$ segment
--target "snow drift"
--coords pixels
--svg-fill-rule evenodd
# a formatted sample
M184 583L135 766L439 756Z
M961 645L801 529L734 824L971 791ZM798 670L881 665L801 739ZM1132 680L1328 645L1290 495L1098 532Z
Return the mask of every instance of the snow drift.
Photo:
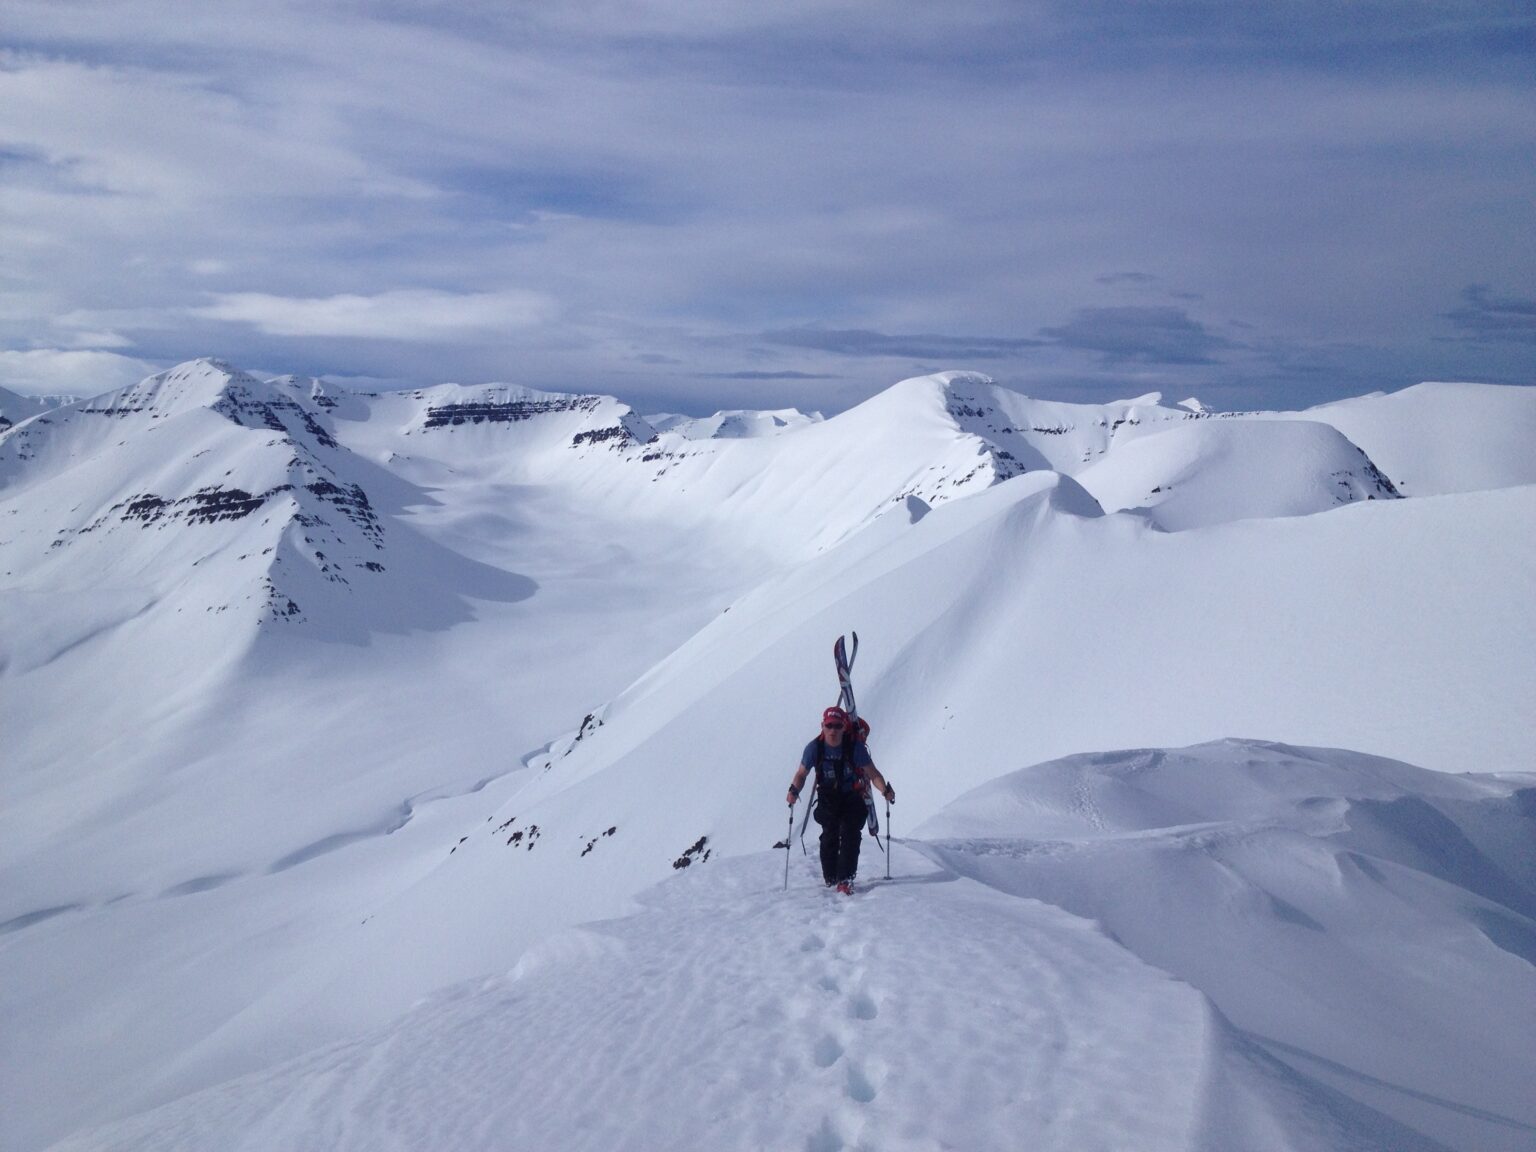
M1290 1066L1455 1148L1529 1148L1536 1137L1536 1111L1529 1091L1530 1043L1536 1011L1536 777L1449 776L1357 753L1229 740L1191 748L1078 755L1004 776L963 797L917 830L923 852L956 874L1090 918L1135 955L1199 988L1259 1046Z
M779 892L779 856L761 852L695 870L643 894L637 914L554 935L511 969L442 993L377 1033L209 1090L58 1146L70 1150L306 1147L323 1131L326 1147L811 1148L1296 1149L1527 1148L1536 1123L1523 1075L1536 981L1529 958L1536 873L1526 849L1536 831L1536 779L1454 778L1355 753L1228 740L1201 747L1085 755L1016 772L958 800L895 852L892 875L849 902L822 891L809 863L792 858L792 892ZM1452 989L1425 956L1458 972Z
M1431 431L1393 398L1362 398L1355 432L1308 414L1217 415L1139 397L1112 405L1049 404L1016 395L971 372L909 380L825 422L705 440L654 426L616 399L494 385L372 395L200 361L112 395L37 415L0 435L0 1142L34 1150L81 1127L169 1104L172 1110L103 1140L214 1140L329 1125L323 1101L298 1107L297 1072L272 1071L272 1093L241 1083L224 1112L172 1100L366 1032L387 1049L402 1014L425 996L508 969L568 925L626 914L648 887L688 860L682 891L708 908L756 882L747 858L784 835L779 801L814 716L835 694L827 648L856 628L865 642L855 674L876 754L899 789L898 834L1021 765L1106 748L1177 747L1232 735L1356 749L1441 772L1524 770L1536 741L1527 702L1536 652L1536 490L1519 482L1530 390L1431 389ZM997 941L1029 927L1058 937L1105 984L1060 1009L1080 1053L1111 1015L1091 1006L1100 994L1167 1013L1198 1084L1147 1146L1356 1146L1449 1131L1287 1051L1281 1043L1417 1092L1433 1070L1268 1032L1187 971L1215 1007L1059 911L1025 912L1006 886L928 885L966 903L905 908L936 942ZM1386 922L1393 940L1426 915L1448 943L1423 954L1427 979L1451 980L1435 957L1516 960L1528 913L1444 894L1417 879L1397 905L1367 885L1357 907ZM919 1117L859 1120L858 1107L890 1098L865 1062L829 1061L822 1122L790 1143L925 1146ZM517 991L584 1045L598 1044L556 1001L622 985L602 955L554 961ZM1039 1094L1063 1132L1111 1147L1113 1079L1081 1084L1087 1113L1062 1094ZM663 968L681 920L634 921L640 963ZM663 994L655 1027L704 1026L725 1006ZM708 1118L635 1073L686 1141ZM433 1000L397 1026L461 1044ZM1520 1124L1496 1077L1491 1096L1442 1099ZM1059 1086L1018 1016L1000 1033ZM1113 1042L1144 1065L1157 1039L1128 1024ZM1324 846L1281 861L1313 868L1335 832L1308 824L1300 834ZM316 1083L357 1085L323 1053L308 1058ZM493 1069L452 1073L467 1091L502 1091ZM1279 896L1321 925L1344 917L1313 900ZM993 1141L993 1133L936 1120L932 1132ZM1255 792L1242 797L1279 821L1301 818ZM541 1071L517 1064L530 1086L566 1101ZM1001 1102L999 1115L1035 1124L1045 1112ZM885 958L942 1015L901 955ZM415 1116L419 1131L443 1136L446 1115ZM1332 944L1304 953L1343 973ZM731 942L698 942L725 965Z

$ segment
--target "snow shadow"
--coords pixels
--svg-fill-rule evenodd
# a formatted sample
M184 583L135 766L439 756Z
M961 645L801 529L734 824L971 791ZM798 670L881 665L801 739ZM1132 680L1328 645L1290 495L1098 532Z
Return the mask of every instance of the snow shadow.
M1536 1099L1530 1092L1536 985L1536 791L1508 778L1445 774L1355 752L1228 739L1192 748L1080 755L1024 769L964 795L918 830L932 835L909 843L941 866L1009 895L1040 900L1090 920L1129 952L1199 989L1232 1025L1285 1063L1440 1146L1492 1149L1536 1146Z
M358 842L392 834L405 826L414 816L414 805L409 801L405 801L397 809L370 827L332 834L315 841L281 857L267 868L267 874L277 874Z
M1341 1063L1295 1045L1251 1033L1245 1033L1254 1043L1270 1051L1284 1063L1324 1071L1331 1076L1447 1110L1519 1133L1536 1135L1536 1126L1495 1112L1368 1075Z

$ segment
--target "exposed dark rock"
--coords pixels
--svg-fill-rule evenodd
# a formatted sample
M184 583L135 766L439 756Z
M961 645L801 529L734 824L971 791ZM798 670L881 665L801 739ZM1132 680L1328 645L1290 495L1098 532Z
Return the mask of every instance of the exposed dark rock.
M612 826L598 836L593 837L589 839L580 855L584 857L592 851L597 843L600 839L614 835L616 831L616 826Z
M365 536L378 548L382 548L382 527L363 489L355 484L342 488L328 480L320 478L305 486L306 490L320 499L335 506L362 531Z
M632 443L633 439L628 429L621 424L599 429L590 430L576 434L572 440L572 447L578 447L585 443L595 444L615 440L622 444Z
M525 830L515 830L506 842L508 846L520 845L531 851L541 834L539 826L535 824L530 826Z
M290 485L281 485L258 495L239 488L204 487L191 495L172 501L153 493L139 494L111 507L106 514L118 513L123 522L138 521L146 525L158 523L163 520L184 519L190 523L212 523L220 521L241 519L253 513L275 495L292 489ZM93 531L105 521L106 516L83 528L79 532Z
M708 836L701 836L694 844L684 851L682 855L673 862L673 869L681 869L690 867L696 857L701 862L706 862L710 854L706 847Z
M470 402L429 407L424 425L426 429L472 424L493 423L514 423L528 420L540 415L571 411L593 411L601 401L597 396L556 397L548 400L524 400L501 403L485 402Z
M226 520L238 520L256 511L272 493L255 496L245 490L237 488L223 489L215 487L208 487L200 490L189 497L176 501L177 505L188 505L185 517L189 523L211 523Z
M122 520L139 520L147 522L154 522L160 519L173 504L154 494L146 494L131 498L126 504L115 506L123 509Z
M338 446L329 433L304 406L295 400L282 397L257 396L247 389L231 384L210 407L235 423L245 427L264 427L291 437L295 430L288 425L290 418L296 427L304 429L316 442L333 449Z

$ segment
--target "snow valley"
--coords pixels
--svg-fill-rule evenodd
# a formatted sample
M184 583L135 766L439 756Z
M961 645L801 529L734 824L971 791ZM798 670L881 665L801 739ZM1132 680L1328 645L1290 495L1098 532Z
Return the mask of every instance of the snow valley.
M498 385L370 394L198 360L108 395L48 406L0 395L0 629L0 1143L7 1148L1095 1148L1536 1148L1536 772L1536 389L1436 383L1294 413L1215 413L1151 395L1099 407L1032 400L965 372L910 379L831 419L793 412L648 417L616 399ZM850 628L864 641L856 676L877 762L898 788L891 879L848 899L828 897L796 842L783 892L784 787L821 708L836 697L829 646ZM870 841L863 875L886 865Z

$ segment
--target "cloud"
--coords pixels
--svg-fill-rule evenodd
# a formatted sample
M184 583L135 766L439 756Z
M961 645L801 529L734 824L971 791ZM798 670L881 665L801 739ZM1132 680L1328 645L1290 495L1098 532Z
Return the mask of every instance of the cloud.
M1486 285L1472 285L1463 290L1464 306L1445 314L1458 327L1468 334L1466 339L1483 342L1510 342L1524 344L1536 344L1536 299L1494 298Z
M93 396L133 384L158 370L157 366L145 361L103 351L47 349L0 350L0 385L19 394L32 396L55 395Z
M748 370L742 371L693 373L694 378L746 381L826 380L837 379L836 375L789 370L777 371L759 371Z
M529 328L548 321L555 313L553 302L540 294L519 290L479 293L454 293L442 291L402 289L367 296L344 294L321 298L295 298L252 292L222 294L213 305L192 309L196 315L210 319L252 325L265 334L278 336L347 337L411 341L451 337L468 332L489 332Z
M760 338L773 344L861 357L893 357L927 360L963 360L996 359L1017 355L1021 350L1042 346L1043 341L1027 338L918 334L896 335L861 329L839 330L801 328L764 332Z
M1097 307L1080 309L1066 325L1041 329L1042 335L1064 347L1101 354L1106 360L1171 365L1202 365L1215 363L1211 353L1231 346L1230 342L1209 332L1203 324L1191 318L1184 309L1170 306L1128 307Z
M1136 375L1138 389L1196 387L1202 366L1276 390L1304 376L1252 349L1353 343L1392 372L1532 379L1536 358L1515 300L1469 296L1451 317L1465 341L1433 343L1448 283L1497 282L1515 299L1536 293L1520 238L1536 234L1536 170L1530 166L1533 20L1511 6L1451 11L1445 4L1256 6L1136 5L1124 0L959 0L939 7L854 0L672 0L641 6L610 0L563 5L257 0L236 7L183 0L8 0L0 74L0 248L14 308L0 298L0 347L133 351L161 363L210 354L310 375L334 372L411 381L515 378L535 386L697 397L695 407L752 406L756 395L799 406L857 400L918 365L978 366L1015 381ZM1197 312L1104 309L1105 298L1196 308ZM776 373L732 378L740 364ZM1264 318L1236 337L1238 317Z

